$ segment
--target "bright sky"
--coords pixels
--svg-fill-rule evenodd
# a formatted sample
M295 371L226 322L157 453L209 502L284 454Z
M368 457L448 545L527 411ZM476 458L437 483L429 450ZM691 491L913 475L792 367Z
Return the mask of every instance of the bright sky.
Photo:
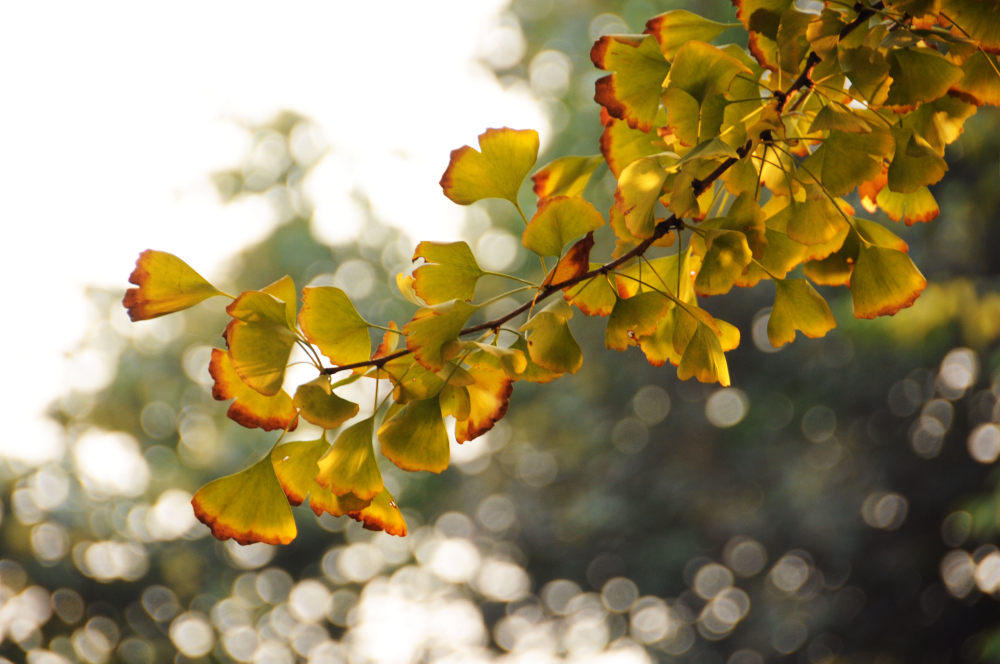
M503 90L474 58L498 44L508 56L521 47L515 33L498 29L503 0L365 1L322 0L273 3L232 1L153 3L67 1L0 5L0 85L5 99L0 108L0 212L7 230L0 269L14 301L7 314L5 420L25 423L19 431L8 431L0 452L25 447L45 432L39 413L52 398L66 389L63 352L71 348L89 321L81 292L88 283L125 289L136 255L146 247L175 252L209 277L227 256L267 233L269 212L260 202L221 206L208 179L211 171L239 163L248 140L238 122L261 121L282 108L299 112L316 120L333 152L308 185L317 200L317 217L324 237L342 238L355 230L348 195L356 186L366 190L382 218L424 239L455 237L462 211L443 197L437 184L452 148L472 142L487 127L539 128L545 141L545 117L526 91Z

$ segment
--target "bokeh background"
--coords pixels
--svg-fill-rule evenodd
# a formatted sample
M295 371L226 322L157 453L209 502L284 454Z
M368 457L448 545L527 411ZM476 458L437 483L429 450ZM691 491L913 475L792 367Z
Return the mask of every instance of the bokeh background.
M486 268L516 272L533 266L519 247L520 220L499 202L458 209L436 187L450 151L490 126L535 127L542 135L541 165L554 155L595 153L599 124L588 48L601 33L640 31L650 15L681 6L730 21L729 2L550 0L410 3L173 4L158 11L126 3L3 6L0 15L3 142L4 278L15 298L7 322L6 434L0 443L0 656L12 662L609 662L687 662L709 664L1000 661L1000 474L1000 251L997 112L983 109L949 152L950 173L934 190L943 211L937 221L901 231L932 284L912 309L876 322L855 322L843 294L832 298L839 329L774 353L765 339L769 286L710 301L709 309L741 327L744 342L731 356L732 388L678 382L670 368L651 368L639 354L603 350L601 325L577 315L572 325L586 352L582 371L550 385L517 384L509 415L483 438L452 450L453 466L438 478L383 470L410 526L406 539L365 531L353 522L296 509L300 538L285 548L216 542L190 512L190 496L201 484L257 458L274 437L240 428L211 397L207 357L226 316L211 302L178 316L131 325L119 304L133 260L147 246L177 253L229 292L260 287L281 276L345 288L369 320L406 320L412 308L391 287L419 239L468 240ZM605 174L587 192L604 209L614 185Z

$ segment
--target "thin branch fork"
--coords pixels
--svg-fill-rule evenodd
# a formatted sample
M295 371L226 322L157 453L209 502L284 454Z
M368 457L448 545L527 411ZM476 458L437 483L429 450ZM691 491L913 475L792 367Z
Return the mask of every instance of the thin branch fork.
M621 256L594 269L572 278L542 287L535 297L523 303L503 316L464 328L459 333L459 337L490 330L497 332L507 322L528 311L538 303L567 288L601 275L605 275L632 259L644 255L656 241L671 231L685 227L684 221L676 215L672 215L656 224L652 235ZM786 90L772 93L779 113L783 110L788 99L799 90L812 86L810 75L812 69L822 60L815 51L809 51L802 71ZM696 198L710 187L733 165L750 154L754 144L751 140L737 150L738 157L729 157L704 178L694 181L692 185ZM323 368L321 374L330 375L343 371L366 367L381 367L391 361L412 353L411 349L407 348L369 360ZM858 15L839 32L838 39L842 40L884 7L883 1L879 0L870 6L857 2L854 7Z

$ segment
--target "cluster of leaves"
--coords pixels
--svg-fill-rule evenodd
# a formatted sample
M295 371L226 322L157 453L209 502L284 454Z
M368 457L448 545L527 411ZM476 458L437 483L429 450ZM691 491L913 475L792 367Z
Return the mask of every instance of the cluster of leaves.
M446 417L454 418L454 436L461 444L484 434L505 414L515 381L548 382L580 368L583 357L567 323L577 309L587 316L606 317L605 345L617 351L637 345L653 365L675 364L679 378L730 384L725 352L739 345L738 328L710 314L697 299L771 280L776 288L767 332L773 346L789 343L798 331L818 338L836 325L818 286L848 286L857 318L890 315L912 304L927 283L908 256L906 243L880 223L859 217L844 197L857 192L863 207L909 224L934 218L939 210L928 188L945 173L944 151L980 104L1000 104L1000 30L995 4L964 0L898 0L866 6L827 2L819 14L802 11L790 0L735 1L739 24L717 23L679 9L652 18L644 35L604 35L590 51L594 64L610 73L595 84L604 127L599 155L561 157L532 174L537 206L529 220L517 195L536 162L539 140L534 130L489 129L479 137L479 150L466 146L454 151L440 183L447 197L464 206L490 197L510 201L525 220L521 244L540 258L538 282L484 270L466 243L421 242L414 253L417 269L396 279L401 293L419 308L402 327L366 322L343 291L332 287L304 288L300 300L290 277L234 297L221 292L174 255L150 250L140 256L123 303L134 321L172 313L219 294L230 298L224 348L213 350L210 368L216 400L233 400L228 416L243 426L290 432L301 418L325 430L320 439L280 443L250 468L207 484L192 499L196 514L219 538L287 544L297 533L289 503L360 520L366 527L400 535L407 531L399 509L384 485L372 442L377 436L382 454L403 470L442 472L450 462ZM476 302L477 283L483 278L512 279L528 299L498 319L478 320L480 312L497 298ZM336 394L336 388L363 378L376 382L372 415L341 430L331 445L326 436L356 416L360 407ZM603 161L618 181L608 219L582 196ZM298 344L316 366L318 376L289 393L283 389L289 357ZM608 262L592 261L596 233L609 226L616 244ZM709 43L738 24L747 30L749 48ZM385 330L373 352L371 330ZM378 384L391 387L380 402Z

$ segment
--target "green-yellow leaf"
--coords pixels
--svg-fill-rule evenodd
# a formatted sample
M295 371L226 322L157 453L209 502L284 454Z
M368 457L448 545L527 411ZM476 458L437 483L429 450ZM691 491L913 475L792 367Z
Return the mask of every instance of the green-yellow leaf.
M849 107L843 106L833 103L829 103L817 112L809 129L809 133L834 130L851 133L870 133L872 129L871 125L858 113Z
M364 501L370 500L383 489L382 476L375 458L373 447L373 418L368 418L347 428L339 435L331 448L317 462L318 468L314 476L316 482L338 496L351 494Z
M553 196L582 196L593 173L603 160L599 154L592 156L568 156L559 158L546 165L531 177L534 184L533 190L540 201Z
M820 192L816 192L804 201L792 200L787 211L787 223L785 231L789 238L804 245L817 245L829 242L844 231L849 226L844 216L830 200Z
M359 406L336 395L332 390L327 376L320 376L319 378L299 386L296 391L294 399L295 406L300 409L301 416L311 423L326 429L335 429L358 413Z
M122 302L132 321L146 320L188 308L208 298L223 294L183 261L172 254L154 250L146 250L138 257L135 268L129 277L129 282L139 287L127 289Z
M209 367L210 374L214 380L212 394L215 399L220 401L234 399L227 412L228 417L247 428L259 427L267 431L278 429L283 430L295 430L297 421L298 412L290 396L282 389L272 396L266 396L249 387L239 376L234 369L229 352L213 347Z
M554 196L541 201L535 214L526 227L522 236L522 244L531 251L543 256L560 256L564 247L573 240L604 225L605 221L602 215L588 201L578 196Z
M412 471L426 470L435 473L440 473L447 468L449 461L449 440L444 424L439 400L437 397L409 403L382 423L378 431L382 454L403 470Z
M383 491L376 495L368 505L361 510L348 512L349 517L362 523L363 527L368 530L383 531L388 534L402 537L407 534L407 526L393 497L385 488Z
M294 332L287 326L286 303L263 291L247 291L240 295L226 310L234 319L228 324L224 335L228 346L233 368L242 380L253 389L266 396L276 395L281 389L291 349L295 341Z
M891 134L886 130L873 128L872 132L865 134L854 133L832 130L819 148L803 162L803 167L820 181L831 195L840 196L848 194L858 185L877 176L881 171L883 158L891 154L894 144Z
M805 279L775 279L776 293L775 300L769 317L767 329L769 341L773 347L780 347L794 340L796 330L800 330L805 336L813 338L822 337L836 325L832 312L824 299Z
M627 122L631 128L647 131L653 128L660 101L660 87L669 69L669 65L662 54L655 38L649 35L604 35L598 39L590 51L591 60L598 68L615 73L597 80L595 87L595 100L605 108L610 115Z
M654 17L646 22L646 32L652 34L658 42L661 51L666 59L670 60L681 46L690 41L697 41L710 42L727 29L739 25L732 23L719 23L687 11L678 9L667 12Z
M752 261L752 254L744 234L737 231L708 230L705 237L706 252L694 283L695 292L699 295L711 295L724 294L730 290L745 268Z
M414 271L413 287L417 295L429 304L438 304L452 299L471 300L474 294L477 281L484 273L466 242L443 243L424 241L417 245L413 258L414 261L421 257L426 263Z
M900 48L891 50L888 55L889 73L892 81L885 104L889 106L906 108L942 97L951 86L963 77L962 69L931 48Z
M566 301L580 309L586 316L606 316L610 314L617 298L605 275L600 274L564 290L563 295ZM594 270L601 265L593 262L589 267Z
M335 365L349 364L368 360L371 352L371 340L369 334L369 325L358 313L345 292L336 287L324 287L303 288L303 305L298 317L299 325L309 341L317 346L324 355Z
M296 441L276 446L270 454L275 473L290 503L294 505L301 505L308 496L310 509L318 516L325 512L338 516L362 510L369 504L370 500L363 500L352 494L337 496L328 489L319 485L315 480L318 470L318 461L330 448L324 432L319 439L310 441Z
M703 383L718 383L723 386L728 386L730 382L727 362L718 336L712 329L702 322L698 322L694 331L682 355L678 368L677 374L679 379L686 380L692 377Z
M234 474L214 480L199 489L191 500L196 517L211 529L213 536L221 540L231 538L242 544L261 542L272 544L287 544L295 538L297 530L288 500L277 478L269 454L248 468Z
M873 318L884 315L891 315L904 308L911 306L926 286L927 282L907 254L893 249L875 246L867 246L863 244L859 249L857 258L850 280L850 287L853 303L854 315L858 318Z
M455 203L467 205L486 198L499 198L507 200L518 206L517 195L522 183L536 161L539 145L538 133L533 130L517 130L506 128L488 129L478 137L480 152L467 145L452 151L449 164L441 179L440 184L446 196Z
M634 237L644 239L652 235L655 227L654 211L664 183L676 163L675 157L669 153L636 159L622 171L615 194L615 201L624 216L627 228Z
M513 382L506 370L481 363L472 373L476 381L466 388L469 399L469 411L462 417L456 416L455 436L458 443L463 443L474 439L488 431L506 414L513 389Z
M625 167L637 159L662 152L665 146L662 141L654 133L641 131L630 128L626 122L611 116L602 108L602 119L604 128L600 138L601 152L613 175L618 178Z
M657 328L661 319L671 310L672 302L663 295L653 291L647 291L626 299L618 299L608 319L605 334L605 343L607 348L624 352L629 346L638 345L640 338L653 333Z
M910 130L901 129L894 132L896 143L896 149L887 174L889 189L895 192L911 193L925 186L934 184L941 180L947 170L947 163L928 143Z
M412 351L417 361L431 372L439 371L451 356L450 351L453 342L457 340L460 332L477 307L461 299L424 308L417 311L411 320L402 328L406 338L407 348Z
M557 300L552 304L539 311L521 326L521 331L527 332L527 348L531 361L546 369L558 373L575 373L582 364L582 351L570 332L567 321L573 315L570 308L563 300ZM559 304L563 307L555 306Z

